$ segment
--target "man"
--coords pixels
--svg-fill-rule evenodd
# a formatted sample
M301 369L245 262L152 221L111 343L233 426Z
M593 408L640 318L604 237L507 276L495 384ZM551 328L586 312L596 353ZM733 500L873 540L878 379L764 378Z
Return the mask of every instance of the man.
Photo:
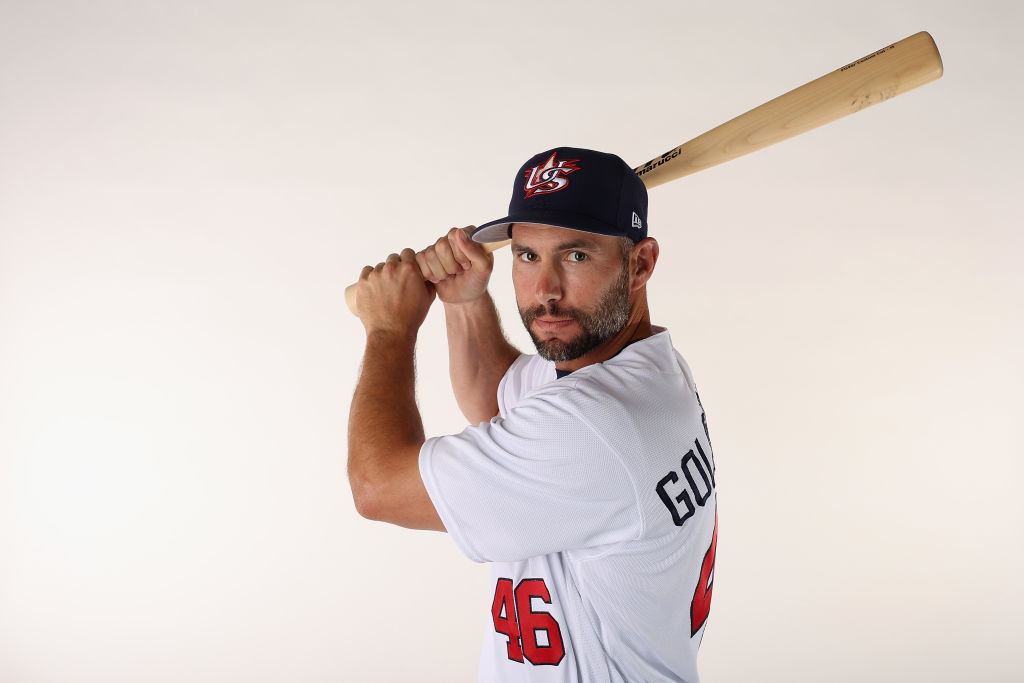
M349 474L357 509L365 517L419 529L446 530L470 560L492 562L494 590L480 667L481 681L697 681L696 656L710 605L717 536L715 468L704 416L688 366L673 348L667 331L651 325L645 288L660 255L657 241L647 236L647 194L642 182L619 157L583 149L557 148L532 157L517 173L508 215L467 233L455 229L419 255L408 249L361 273L357 306L368 337L363 367L352 404L349 428ZM445 306L452 381L458 404L472 425L457 435L426 439L415 401L413 359L416 335L436 293ZM511 239L514 286L520 313L539 355L523 355L506 341L487 287L493 260L478 243Z

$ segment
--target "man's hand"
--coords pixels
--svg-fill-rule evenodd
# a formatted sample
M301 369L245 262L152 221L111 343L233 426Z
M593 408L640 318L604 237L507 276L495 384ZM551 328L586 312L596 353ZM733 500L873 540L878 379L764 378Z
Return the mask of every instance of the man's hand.
M471 228L460 229L452 228L446 235L442 237L432 246L416 254L415 257L423 278L434 284L438 296L442 302L452 304L465 303L476 300L486 292L493 265L493 255L485 250L479 243L473 242L468 233Z
M390 254L385 262L363 268L358 285L358 314L369 336L372 332L392 332L407 336L415 335L426 316L435 295L433 285L425 282L418 266L416 254L408 248L400 254Z

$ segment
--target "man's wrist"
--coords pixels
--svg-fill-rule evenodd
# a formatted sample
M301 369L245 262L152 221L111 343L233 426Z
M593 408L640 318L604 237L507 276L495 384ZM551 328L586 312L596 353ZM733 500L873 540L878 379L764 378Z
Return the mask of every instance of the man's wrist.
M367 331L366 335L367 339L367 346L376 345L391 346L395 347L408 346L414 347L415 345L418 333L418 328L409 329L387 328L376 328Z
M482 307L486 310L489 306L494 306L488 290L485 289L478 297L467 301L459 302L448 302L442 301L446 314L452 313L461 314L470 314Z

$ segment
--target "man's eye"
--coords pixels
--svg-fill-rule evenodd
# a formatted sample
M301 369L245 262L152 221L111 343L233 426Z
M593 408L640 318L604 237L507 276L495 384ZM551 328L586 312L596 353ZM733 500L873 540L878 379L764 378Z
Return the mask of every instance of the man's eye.
M588 255L582 252L578 251L573 251L569 253L569 260L573 262L580 262L585 261L588 257Z
M520 255L520 259L526 262L531 262L535 261L537 257L535 253L529 252L522 252Z

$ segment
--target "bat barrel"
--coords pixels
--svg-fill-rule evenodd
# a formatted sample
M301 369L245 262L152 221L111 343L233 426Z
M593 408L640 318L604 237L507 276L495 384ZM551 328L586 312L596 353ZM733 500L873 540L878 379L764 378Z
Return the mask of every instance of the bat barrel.
M635 168L648 189L766 147L879 103L939 78L943 71L942 61L932 37L926 32L921 32L883 48L759 106Z

